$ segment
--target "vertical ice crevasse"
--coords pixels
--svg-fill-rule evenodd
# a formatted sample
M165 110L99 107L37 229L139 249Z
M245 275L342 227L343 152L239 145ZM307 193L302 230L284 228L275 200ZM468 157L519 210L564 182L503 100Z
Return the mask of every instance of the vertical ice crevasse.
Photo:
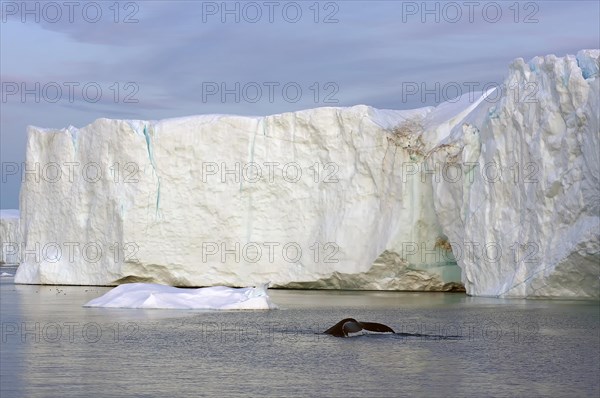
M157 178L157 182L158 186L157 186L156 209L156 215L158 215L159 206L160 202L160 194L161 182L160 177L158 173L153 151L153 147L152 142L150 135L148 131L148 126L144 125L143 133L145 137L146 141L148 154L151 165Z
M246 233L246 241L248 244L251 240L252 230L253 224L252 220L253 212L253 202L252 191L251 188L248 192L248 200L247 204L248 206L246 214L247 214ZM249 148L248 152L250 164L254 164L255 149L256 141L258 130L262 128L264 130L265 119L261 118L258 122L252 139L249 143ZM240 183L245 178L242 166ZM241 191L241 184L240 186L240 193ZM252 178L254 179L254 175Z

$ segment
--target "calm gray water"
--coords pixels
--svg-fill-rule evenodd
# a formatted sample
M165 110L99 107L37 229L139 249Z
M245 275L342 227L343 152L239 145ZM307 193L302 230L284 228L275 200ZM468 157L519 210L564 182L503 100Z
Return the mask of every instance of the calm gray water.
M0 278L0 299L2 332L0 350L0 394L1 398L16 397L210 396L301 397L503 396L598 397L600 393L600 307L597 301L508 300L468 297L461 294L375 292L269 291L282 310L220 313L178 310L142 310L83 308L82 304L106 292L110 288L13 285L11 278ZM345 317L388 324L398 332L428 334L436 337L364 336L346 339L317 334ZM442 339L457 334L458 339Z

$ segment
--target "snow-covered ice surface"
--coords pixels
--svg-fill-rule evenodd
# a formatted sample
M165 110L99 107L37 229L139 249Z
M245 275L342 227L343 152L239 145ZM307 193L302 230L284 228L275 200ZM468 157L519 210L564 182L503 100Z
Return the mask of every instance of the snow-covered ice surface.
M27 179L22 186L20 209L24 226L24 245L57 241L74 249L73 256L51 256L51 261L26 258L15 275L15 283L97 285L115 285L128 282L148 282L179 286L246 286L270 279L274 287L392 290L445 290L462 282L471 295L598 297L600 289L599 165L598 81L599 50L587 50L562 58L549 56L513 62L503 86L477 97L409 111L380 110L362 105L346 108L321 108L264 117L208 115L158 121L98 120L81 129L49 130L29 127L26 162L79 164L73 177L50 182Z
M20 255L21 234L20 230L19 211L12 209L0 210L0 246L1 250L0 257L0 264L15 264L19 263Z
M271 300L267 291L268 284L244 288L233 288L222 286L218 286L194 289L186 289L157 284L139 283L131 283L118 286L101 296L86 303L83 307L128 308L151 309L192 309L215 310L259 310L276 309L277 307Z

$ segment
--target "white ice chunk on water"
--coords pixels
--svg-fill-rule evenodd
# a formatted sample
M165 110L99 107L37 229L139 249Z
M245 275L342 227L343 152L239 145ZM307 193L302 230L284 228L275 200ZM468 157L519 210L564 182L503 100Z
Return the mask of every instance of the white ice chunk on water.
M256 287L238 288L219 286L192 289L188 288L178 288L159 284L141 283L130 283L117 286L102 296L85 303L84 307L123 308L152 309L191 309L214 310L259 310L276 309L277 307L271 300L267 292L268 283Z

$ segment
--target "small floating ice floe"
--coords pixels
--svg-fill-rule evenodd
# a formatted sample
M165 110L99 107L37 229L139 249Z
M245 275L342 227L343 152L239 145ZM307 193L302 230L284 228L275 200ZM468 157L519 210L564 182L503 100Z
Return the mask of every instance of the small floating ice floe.
M276 305L272 303L267 292L268 283L254 287L236 288L221 286L192 289L175 287L157 284L141 283L131 283L117 286L102 296L85 303L84 307L126 308L145 309L194 309L217 310L256 310L277 309Z
M1 274L0 272L0 277L12 277L15 276L9 273L3 272L2 272Z

